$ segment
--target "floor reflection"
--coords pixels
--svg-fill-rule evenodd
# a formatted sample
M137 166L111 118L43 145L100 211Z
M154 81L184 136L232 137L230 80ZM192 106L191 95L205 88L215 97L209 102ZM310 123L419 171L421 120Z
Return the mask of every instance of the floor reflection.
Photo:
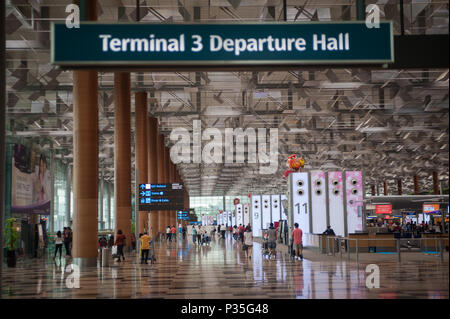
M179 239L171 243L156 243L155 250L157 260L155 264L141 265L135 254L128 254L125 262L118 263L112 260L110 267L96 267L81 270L80 289L69 289L67 283L73 273L70 259L27 260L19 263L16 269L5 269L2 282L1 298L230 298L234 299L247 298L355 299L360 298L377 298L381 299L404 298L448 298L448 262L442 264L429 261L421 263L405 262L398 264L396 262L380 263L380 289L366 289L366 265L334 259L319 262L292 260L287 254L279 253L274 261L263 257L261 244L254 242L252 259L246 257L241 244L229 236L225 239L213 238L209 245L195 244L189 236L185 240Z

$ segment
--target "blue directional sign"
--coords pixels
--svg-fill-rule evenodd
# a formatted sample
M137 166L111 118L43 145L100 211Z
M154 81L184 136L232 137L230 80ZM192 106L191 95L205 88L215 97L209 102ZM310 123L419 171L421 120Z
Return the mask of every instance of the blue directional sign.
M138 188L139 190L139 211L164 210L176 210L184 208L184 192L183 185L179 183L163 184L158 184L146 183L144 184L140 184Z

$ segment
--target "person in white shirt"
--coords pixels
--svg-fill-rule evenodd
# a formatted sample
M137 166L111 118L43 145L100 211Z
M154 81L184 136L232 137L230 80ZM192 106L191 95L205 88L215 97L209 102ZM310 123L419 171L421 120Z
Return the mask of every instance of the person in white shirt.
M171 230L170 226L167 226L166 231L166 241L170 239L171 234Z
M244 248L245 246L244 250L246 254L246 257L251 259L252 255L252 251L253 241L252 231L250 226L247 226L244 233Z

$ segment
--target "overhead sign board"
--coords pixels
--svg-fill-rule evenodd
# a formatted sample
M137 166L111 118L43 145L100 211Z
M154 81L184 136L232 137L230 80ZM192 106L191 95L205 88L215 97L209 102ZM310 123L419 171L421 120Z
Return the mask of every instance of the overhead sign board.
M391 214L392 212L392 205L390 204L383 204L381 205L376 205L376 214Z
M82 22L79 28L67 28L64 23L53 23L51 31L51 62L56 65L69 67L86 66L133 66L140 67L163 66L205 66L286 65L321 64L380 64L394 62L393 30L391 21L380 22L380 28L367 28L365 21L348 21L344 22L327 22L289 23L285 22L271 23L197 24L100 23L96 22Z
M157 184L145 183L147 184L139 184L139 211L166 210L184 210L184 194L183 185L179 183Z
M189 220L189 211L177 211L177 219L180 220Z
M438 204L434 204L424 203L423 206L423 212L426 213L434 213L439 211L440 209L440 205Z

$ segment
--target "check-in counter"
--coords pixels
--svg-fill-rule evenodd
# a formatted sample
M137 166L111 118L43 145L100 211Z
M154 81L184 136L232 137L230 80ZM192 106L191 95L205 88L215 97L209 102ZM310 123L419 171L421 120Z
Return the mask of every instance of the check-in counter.
M448 251L449 247L449 235L447 234L433 233L423 233L421 237L423 239L421 245L421 250L430 251L440 251L440 239L442 239L442 244L445 251Z
M393 233L355 233L348 236L351 240L349 240L349 248L351 252L356 252L356 239L358 239L358 252L362 253L371 251L376 252L396 252L396 241Z

